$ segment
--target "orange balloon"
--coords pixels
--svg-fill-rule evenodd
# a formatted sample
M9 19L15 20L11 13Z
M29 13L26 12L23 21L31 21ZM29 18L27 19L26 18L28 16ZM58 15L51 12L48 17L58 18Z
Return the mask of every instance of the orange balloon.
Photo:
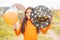
M5 22L11 25L14 25L18 20L18 14L16 12L12 11L8 11L4 13L3 17Z

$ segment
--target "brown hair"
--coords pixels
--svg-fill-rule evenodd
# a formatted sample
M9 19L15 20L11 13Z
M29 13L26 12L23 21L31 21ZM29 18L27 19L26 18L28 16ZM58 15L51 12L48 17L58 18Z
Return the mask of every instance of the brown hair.
M26 23L27 26L26 22L28 19L26 16L26 12L29 8L30 9L33 11L33 8L32 7L28 7L25 11L25 16L22 22L21 31L23 34L25 30L25 27L24 27Z

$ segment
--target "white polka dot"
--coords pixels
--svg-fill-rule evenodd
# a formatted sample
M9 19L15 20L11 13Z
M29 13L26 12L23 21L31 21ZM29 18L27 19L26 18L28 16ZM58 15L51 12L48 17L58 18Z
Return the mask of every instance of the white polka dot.
M33 12L32 15L33 17Z
M45 6L44 9L47 9Z
M49 12L51 10L48 9L47 11Z
M37 11L41 11L41 7L40 9Z
M36 15L33 16L36 18Z
M49 14L52 15L52 13Z
M36 14L39 15L39 13Z
M41 15L38 16L41 17Z
M50 18L52 18L48 15L46 15Z
M46 16L46 14L43 15Z
M46 25L48 25L48 22L46 22Z
M36 26L39 26L37 23Z
M36 21L35 20L35 22L36 22Z
M45 14L47 13L46 11Z
M30 19L33 20L33 18Z
M37 11L34 11L34 13L37 13Z
M43 28L43 25L41 25L41 28Z

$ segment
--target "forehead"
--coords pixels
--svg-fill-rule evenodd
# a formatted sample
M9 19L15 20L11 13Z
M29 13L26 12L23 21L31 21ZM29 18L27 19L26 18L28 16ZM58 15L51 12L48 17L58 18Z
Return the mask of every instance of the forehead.
M28 10L27 8L27 12L31 11L33 10L29 8Z

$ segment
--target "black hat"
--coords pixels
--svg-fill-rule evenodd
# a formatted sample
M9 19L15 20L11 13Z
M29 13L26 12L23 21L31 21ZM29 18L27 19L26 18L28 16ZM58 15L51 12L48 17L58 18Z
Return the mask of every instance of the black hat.
M35 6L33 13L31 13L30 17L31 21L33 24L34 25L39 28L44 28L48 26L51 22L52 17L52 13L50 9L48 7L41 5L36 7Z

